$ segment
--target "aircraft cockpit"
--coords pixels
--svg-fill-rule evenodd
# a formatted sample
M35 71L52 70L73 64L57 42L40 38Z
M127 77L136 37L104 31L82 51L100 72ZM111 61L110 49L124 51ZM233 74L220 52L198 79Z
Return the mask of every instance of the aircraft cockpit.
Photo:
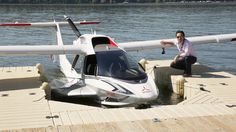
M90 55L86 57L85 69L84 71L86 75L90 75L101 76L110 77L125 80L134 80L132 81L142 80L147 78L147 76L140 66L133 61L127 54L127 53L122 50L117 50L113 51L99 51L94 55Z
M110 43L111 41L109 38L105 37L97 37L92 39L95 54L86 56L85 59L84 71L85 75L103 76L108 77L117 78L117 79L133 81L138 81L143 80L147 78L147 76L141 67L124 51L116 46L115 46Z
M143 79L147 78L147 76L142 69L142 68L138 67L140 66L134 62L127 54L127 53L122 50L117 50L113 51L104 51L96 52L96 56L98 65L98 69L97 74L100 76L106 76L124 80L143 80Z

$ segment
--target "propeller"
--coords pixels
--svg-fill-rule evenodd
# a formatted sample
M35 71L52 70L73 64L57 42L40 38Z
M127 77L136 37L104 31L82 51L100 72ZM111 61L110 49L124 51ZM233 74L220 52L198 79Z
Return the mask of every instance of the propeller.
M81 35L80 31L79 31L73 22L68 16L64 16L65 20L67 20L67 21L75 34L77 37L80 37Z
M77 28L73 22L68 16L64 16L65 20L67 20L67 21L75 34L78 38L82 35L81 34L79 30ZM79 56L80 55L76 55L73 61L72 68L74 68L78 60Z

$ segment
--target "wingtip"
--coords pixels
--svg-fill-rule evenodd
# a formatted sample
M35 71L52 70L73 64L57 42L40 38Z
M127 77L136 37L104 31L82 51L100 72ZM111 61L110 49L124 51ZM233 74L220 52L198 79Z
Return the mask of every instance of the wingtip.
M231 42L232 41L236 41L236 38L232 38Z

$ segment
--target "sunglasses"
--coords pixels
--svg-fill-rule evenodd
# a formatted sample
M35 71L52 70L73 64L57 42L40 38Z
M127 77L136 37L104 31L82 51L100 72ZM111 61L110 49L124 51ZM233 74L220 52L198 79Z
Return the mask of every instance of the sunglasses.
M176 38L182 38L184 36L176 36Z

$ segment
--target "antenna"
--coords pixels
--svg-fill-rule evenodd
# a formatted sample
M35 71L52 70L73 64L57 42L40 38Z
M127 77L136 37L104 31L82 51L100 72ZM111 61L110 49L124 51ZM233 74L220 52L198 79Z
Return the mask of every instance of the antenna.
M91 34L97 35L96 34L96 30L93 30L91 27Z
M53 14L53 21L56 22L55 17Z

